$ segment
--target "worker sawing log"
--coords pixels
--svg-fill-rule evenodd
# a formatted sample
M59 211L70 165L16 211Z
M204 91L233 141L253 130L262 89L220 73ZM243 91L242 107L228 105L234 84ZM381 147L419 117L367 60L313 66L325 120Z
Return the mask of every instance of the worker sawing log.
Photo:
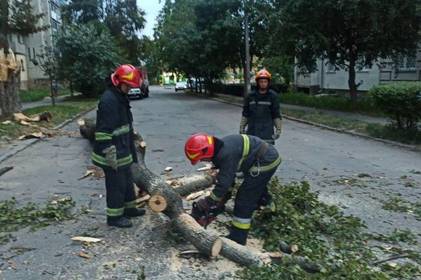
M154 200L161 204L165 199L166 206L162 213L166 215L172 220L175 230L181 234L185 239L189 241L203 254L210 256L216 256L221 253L225 257L239 264L247 266L253 265L260 266L270 263L270 258L267 254L253 251L249 248L238 244L226 238L220 238L217 234L210 230L206 230L201 226L189 215L184 212L181 193L185 195L187 191L178 191L166 183L164 179L154 173L147 168L144 160L145 158L146 146L141 136L137 135L136 146L139 162L131 165L131 169L134 181L138 186L142 186L151 195L151 199L155 196ZM82 136L92 141L94 139L95 125L95 121L80 121L79 123ZM206 183L202 185L207 188L207 179L201 181ZM195 188L195 192L201 189Z

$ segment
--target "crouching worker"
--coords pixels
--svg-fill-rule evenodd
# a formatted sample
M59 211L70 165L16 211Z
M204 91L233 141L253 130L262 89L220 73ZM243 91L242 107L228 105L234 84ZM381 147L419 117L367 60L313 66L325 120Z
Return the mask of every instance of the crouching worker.
M276 149L271 145L257 137L242 134L240 135L231 135L221 139L204 133L200 133L191 136L185 143L185 153L187 157L193 165L201 161L212 162L219 171L217 176L216 185L209 196L194 203L191 215L195 218L198 223L205 227L215 219L217 215L223 212L225 203L230 199L232 189L237 171L242 171L244 174L244 180L242 184L239 188L235 198L234 215L228 238L240 244L245 245L247 240L248 233L250 229L252 214L262 203L261 199L267 192L267 185L280 163L281 159Z

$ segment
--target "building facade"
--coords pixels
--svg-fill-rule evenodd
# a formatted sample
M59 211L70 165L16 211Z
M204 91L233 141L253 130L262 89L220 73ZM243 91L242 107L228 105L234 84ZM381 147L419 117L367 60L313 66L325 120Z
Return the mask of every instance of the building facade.
M15 53L17 60L21 67L21 89L26 89L34 84L41 83L47 79L41 68L39 67L38 56L43 53L45 46L54 46L54 35L60 30L61 21L60 6L64 4L64 1L60 0L31 0L32 9L34 14L45 14L39 21L39 26L48 26L47 29L24 37L19 35L13 35L9 37L9 41L10 47Z
M361 85L358 88L359 91L368 91L374 86L381 84L403 81L421 81L421 47L413 56L399 56L396 62L391 59L384 59L380 60L371 67L356 69L356 83ZM294 86L300 90L307 90L311 92L317 92L321 90L348 90L348 71L340 69L336 69L325 60L319 59L317 62L317 70L312 73L302 71L296 66L294 70Z

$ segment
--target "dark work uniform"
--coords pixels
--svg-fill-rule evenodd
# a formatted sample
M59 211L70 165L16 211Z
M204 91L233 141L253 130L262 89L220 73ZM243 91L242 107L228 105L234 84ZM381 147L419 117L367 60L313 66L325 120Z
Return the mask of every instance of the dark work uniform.
M254 211L258 207L258 203L261 197L267 190L267 185L277 168L281 162L281 158L276 150L273 146L266 143L258 137L246 135L231 135L220 139L216 139L215 148L215 154L212 160L213 163L219 170L215 187L210 196L214 201L223 201L227 193L231 191L237 171L242 171L244 174L244 180L237 193L235 200L233 223L233 227L240 231L246 236L250 228L251 217Z
M244 102L243 109L243 117L247 117L247 134L256 136L264 140L269 143L274 144L274 140L271 138L274 133L274 119L278 118L282 118L280 112L279 101L277 97L277 93L272 90L268 90L267 94L260 94L257 89L250 94L246 98Z
M133 119L129 103L128 97L122 93L115 86L109 86L100 99L97 112L96 127L94 150L92 156L92 160L95 165L103 168L105 176L107 207L107 218L117 218L122 216L125 208L135 208L135 196L132 175L129 168L132 162L137 162L137 157L134 144L134 136L132 123ZM107 163L103 150L112 145L116 146L118 166L117 170L112 169Z

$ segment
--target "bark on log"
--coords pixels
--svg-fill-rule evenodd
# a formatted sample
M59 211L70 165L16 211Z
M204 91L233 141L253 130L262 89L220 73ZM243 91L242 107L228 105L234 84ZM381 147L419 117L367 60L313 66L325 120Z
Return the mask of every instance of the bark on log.
M175 221L174 219L174 224L178 231L184 236L188 236L188 239L199 251L204 252L209 256L213 257L217 256L220 252L222 248L222 241L220 237L215 240L214 235L207 231L201 226L198 227L196 222L189 214L183 213Z
M264 253L254 252L249 248L245 246L239 244L231 240L226 238L222 238L223 244L221 254L225 257L235 262L244 266L261 266L265 264L268 264L272 261Z
M214 177L207 174L196 175L185 177L180 179L179 182L181 186L176 188L175 189L175 190L179 195L184 197L192 193L200 191L211 187L213 183L214 185L215 179Z

